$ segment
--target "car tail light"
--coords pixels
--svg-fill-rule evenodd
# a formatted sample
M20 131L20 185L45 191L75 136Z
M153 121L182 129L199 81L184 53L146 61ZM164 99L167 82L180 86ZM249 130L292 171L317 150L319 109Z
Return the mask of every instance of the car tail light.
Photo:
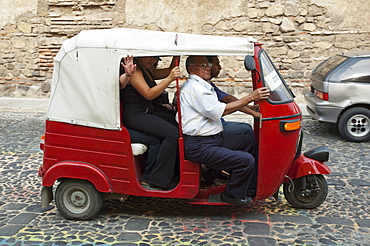
M315 90L315 96L323 100L327 101L329 100L329 96L328 93L322 92L318 90Z

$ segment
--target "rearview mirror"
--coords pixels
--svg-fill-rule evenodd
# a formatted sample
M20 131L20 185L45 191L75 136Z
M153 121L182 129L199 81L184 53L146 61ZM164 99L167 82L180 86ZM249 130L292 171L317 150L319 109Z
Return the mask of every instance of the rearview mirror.
M246 70L251 71L251 70L255 70L255 62L253 57L249 55L247 55L244 60L244 65L246 69Z

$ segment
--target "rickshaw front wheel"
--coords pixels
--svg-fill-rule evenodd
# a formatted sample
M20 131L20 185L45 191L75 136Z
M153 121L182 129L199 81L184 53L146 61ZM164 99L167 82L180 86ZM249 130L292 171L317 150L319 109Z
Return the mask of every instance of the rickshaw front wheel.
M55 200L57 208L64 217L68 219L81 220L88 220L93 218L100 210L102 206L103 200L102 195L95 189L94 185L87 181L83 180L64 179L58 186L56 192Z
M315 175L310 175L301 177L288 182L284 183L283 188L284 195L286 199L293 207L309 209L318 207L320 205L324 202L327 196L328 190L328 186L326 181L323 175L319 174Z

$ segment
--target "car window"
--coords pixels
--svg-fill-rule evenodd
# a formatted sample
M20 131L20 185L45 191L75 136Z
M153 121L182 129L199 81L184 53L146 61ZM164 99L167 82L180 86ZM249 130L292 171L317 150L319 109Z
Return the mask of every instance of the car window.
M330 81L341 82L355 82L370 83L370 59L368 58L356 58L346 64L336 72L335 73L330 79Z
M312 75L314 75L317 79L321 80L325 80L326 76L334 69L339 65L348 59L349 58L341 55L337 55L335 56L330 58L326 60L320 64L313 70Z

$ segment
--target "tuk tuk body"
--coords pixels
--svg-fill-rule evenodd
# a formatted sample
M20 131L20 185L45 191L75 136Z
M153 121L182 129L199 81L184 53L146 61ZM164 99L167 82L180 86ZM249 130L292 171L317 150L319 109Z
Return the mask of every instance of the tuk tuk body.
M302 139L303 139L301 127L302 115L300 108L294 101L294 96L286 84L266 52L262 48L261 44L256 43L254 55L255 67L252 71L253 83L253 88L259 88L266 85L270 90L270 94L269 99L259 102L261 116L259 120L255 122L254 132L259 144L258 171L258 182L256 199L264 199L270 196L276 195L282 183L284 183L284 193L287 199L294 207L314 208L324 201L319 202L317 197L311 199L319 193L308 191L305 183L307 180L303 177L311 175L315 187L321 186L321 200L326 198L326 183L321 176L317 177L313 175L330 174L330 169L323 162L327 161L329 157L329 150L325 147L320 147L303 154L301 154ZM293 188L289 181L294 180L300 184L297 191L289 192L288 190Z
M43 163L39 170L43 188L41 193L42 207L46 207L55 197L56 205L64 217L71 219L91 219L99 212L104 199L119 199L123 202L128 195L170 198L183 198L194 204L227 204L219 200L219 194L225 189L226 184L205 188L201 188L201 165L185 160L184 145L181 130L179 139L180 181L174 190L154 190L145 188L140 184L143 162L143 153L136 154L128 132L121 122L119 88L118 83L120 60L127 55L142 56L207 55L243 55L252 65L245 63L246 68L252 72L253 89L265 86L269 87L271 95L269 99L259 103L261 116L254 124L254 132L259 145L257 193L255 199L264 199L277 194L280 186L284 183L284 193L289 203L296 207L312 208L318 206L326 199L327 185L322 175L330 173L329 167L322 163L328 160L328 151L325 146L300 154L302 135L301 126L302 114L285 82L260 44L249 38L223 37L161 32L130 29L110 29L104 30L84 31L65 42L55 59L52 90L49 107L46 117L46 128L41 148L44 152ZM54 195L52 189L56 181L60 181Z

